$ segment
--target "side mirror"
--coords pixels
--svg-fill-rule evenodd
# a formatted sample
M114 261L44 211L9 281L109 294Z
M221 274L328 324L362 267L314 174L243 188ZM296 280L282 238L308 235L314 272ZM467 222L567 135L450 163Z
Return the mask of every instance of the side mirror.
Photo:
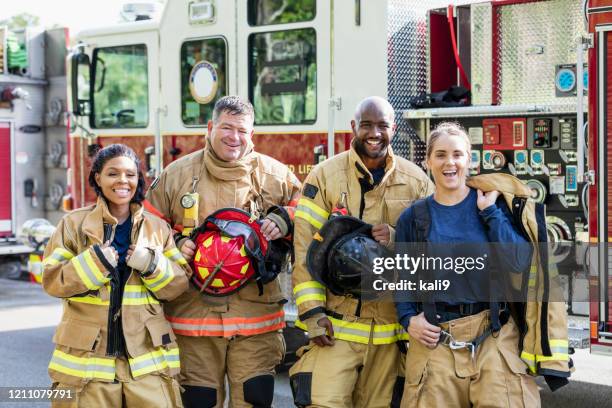
M80 49L70 55L71 81L72 113L77 116L88 116L91 111L90 99L91 93L91 66L89 56Z

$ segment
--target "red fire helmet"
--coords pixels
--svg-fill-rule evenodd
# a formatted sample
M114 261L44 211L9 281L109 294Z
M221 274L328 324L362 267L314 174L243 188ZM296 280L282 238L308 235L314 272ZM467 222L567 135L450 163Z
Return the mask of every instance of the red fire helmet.
M261 232L259 222L244 211L233 208L227 208L216 211L207 218L202 225L193 232L192 237L196 245L196 249L192 265L194 271L192 280L201 292L214 296L227 296L239 290L264 267L264 259L268 249L268 243Z

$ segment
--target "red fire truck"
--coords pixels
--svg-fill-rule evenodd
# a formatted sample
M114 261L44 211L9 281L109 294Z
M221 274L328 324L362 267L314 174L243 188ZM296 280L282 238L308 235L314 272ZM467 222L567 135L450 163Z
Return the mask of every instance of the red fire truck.
M589 191L589 236L591 244L597 246L596 256L591 256L590 309L591 333L591 349L599 351L611 350L612 342L612 279L609 246L612 228L612 215L609 201L612 182L610 155L611 132L610 119L612 111L612 105L609 101L612 87L610 81L612 77L609 62L612 55L612 0L589 0L587 12L589 36L588 74L593 80L589 82L589 109L588 154L589 168L593 175Z
M157 13L141 4L125 8L129 22L79 33L68 61L72 119L69 141L69 206L78 207L94 200L86 179L92 155L101 146L116 142L129 144L145 159L150 183L166 164L202 146L214 102L223 95L238 94L249 98L255 107L255 148L290 165L301 179L314 163L349 147L350 122L356 102L368 95L386 96L395 108L399 129L392 143L395 152L418 163L422 161L427 132L441 120L460 121L468 129L474 147L471 173L506 172L516 175L532 188L534 199L547 205L548 237L555 246L552 258L563 267L561 278L570 315L570 347L590 347L596 352L612 351L609 278L607 250L589 251L586 246L606 243L608 220L606 196L608 169L605 142L607 24L612 18L612 1L578 0L430 0L246 0L172 0ZM460 86L470 93L470 98L453 98Z

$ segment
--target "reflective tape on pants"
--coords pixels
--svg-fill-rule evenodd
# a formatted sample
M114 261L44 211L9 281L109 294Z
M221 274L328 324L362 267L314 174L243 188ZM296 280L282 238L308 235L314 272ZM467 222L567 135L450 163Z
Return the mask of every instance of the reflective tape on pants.
M77 357L63 352L59 350L55 350L49 365L49 369L68 375L85 379L99 379L112 381L115 377L115 360L112 358L88 357Z
M285 327L284 316L283 310L275 313L262 316L245 318L244 317L222 318L206 318L200 319L166 316L176 334L187 336L209 336L230 337L236 335L253 335L265 333L278 330Z

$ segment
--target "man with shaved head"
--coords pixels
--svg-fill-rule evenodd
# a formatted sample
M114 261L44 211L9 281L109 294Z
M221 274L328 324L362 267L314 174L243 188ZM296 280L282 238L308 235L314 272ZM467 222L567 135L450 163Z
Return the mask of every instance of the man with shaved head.
M427 176L419 167L405 159L394 155L390 144L396 127L393 108L384 98L373 96L360 101L351 124L354 138L350 149L331 158L313 168L305 182L295 215L295 262L293 274L294 293L299 313L299 325L307 330L311 343L298 352L300 358L290 371L290 376L295 404L300 407L388 407L399 406L403 385L403 356L400 351L407 336L397 320L393 299L368 300L357 296L340 294L337 289L332 290L313 278L307 267L308 248L313 240L324 241L319 231L333 213L342 207L342 212L372 225L371 236L381 245L393 247L395 235L394 227L401 212L413 201L433 194L433 185ZM318 277L328 272L327 266L309 263Z

